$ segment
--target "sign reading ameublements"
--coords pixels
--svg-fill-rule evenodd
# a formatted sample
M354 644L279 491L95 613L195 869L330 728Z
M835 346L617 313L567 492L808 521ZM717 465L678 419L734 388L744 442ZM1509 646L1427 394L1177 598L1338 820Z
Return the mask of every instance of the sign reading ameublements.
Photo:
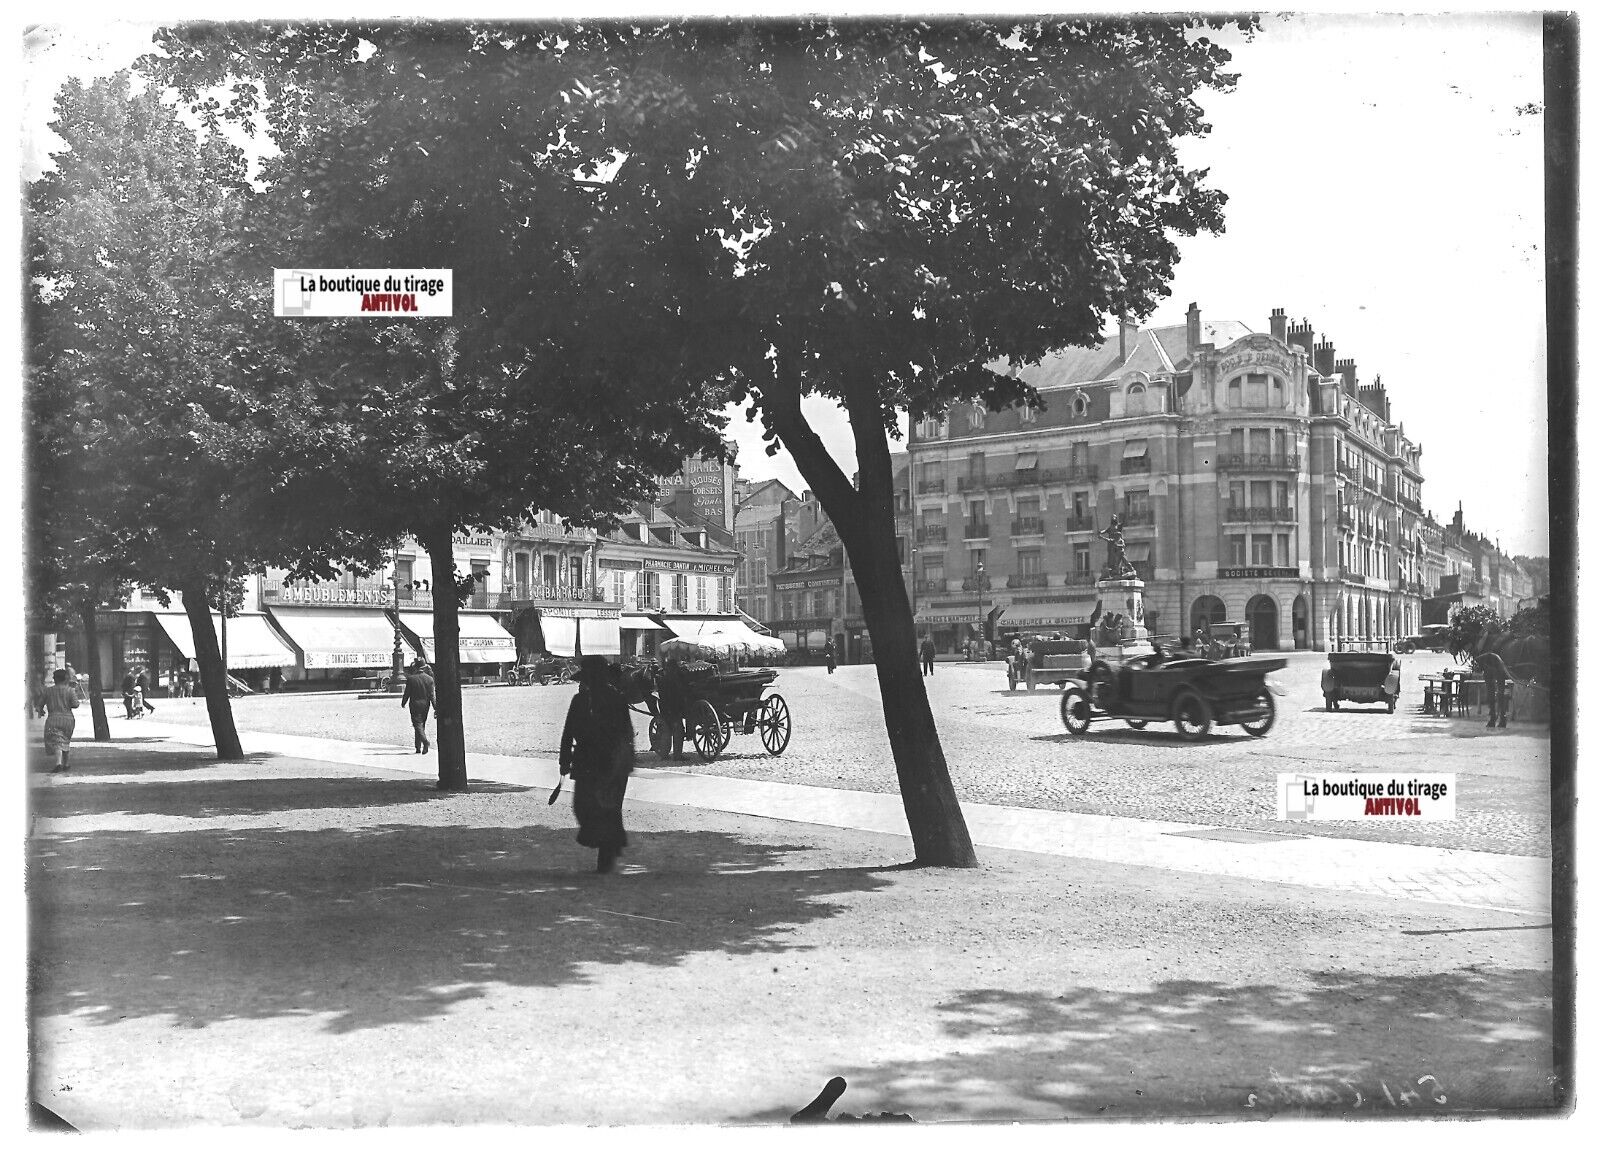
M398 318L449 317L453 314L452 269L273 269L274 315L281 318L349 317Z

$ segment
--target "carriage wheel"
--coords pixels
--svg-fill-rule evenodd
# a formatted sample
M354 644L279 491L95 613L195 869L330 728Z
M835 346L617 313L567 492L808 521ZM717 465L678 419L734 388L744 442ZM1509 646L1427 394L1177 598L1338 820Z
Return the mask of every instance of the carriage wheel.
M1254 722L1245 722L1240 724L1246 733L1254 737L1261 737L1267 734L1274 724L1276 713L1276 707L1272 694L1268 691L1263 691L1259 697L1259 701L1264 705L1266 713L1262 719Z
M1185 739L1196 740L1204 737L1210 732L1212 721L1211 707L1199 693L1192 689L1185 689L1174 701L1172 708L1172 718L1178 731Z
M1073 734L1084 734L1089 728L1091 710L1089 700L1082 690L1069 686L1063 694L1060 705L1060 712L1063 723L1067 731Z
M792 728L791 715L786 702L780 694L773 694L763 700L758 721L763 743L769 753L776 756L782 754L790 740Z
M709 761L715 759L721 752L724 746L721 721L714 707L708 700L700 699L691 706L689 720L693 727L693 741L700 758Z
M671 753L670 740L667 735L663 724L659 716L652 716L650 721L648 737L650 746L662 760L669 758Z

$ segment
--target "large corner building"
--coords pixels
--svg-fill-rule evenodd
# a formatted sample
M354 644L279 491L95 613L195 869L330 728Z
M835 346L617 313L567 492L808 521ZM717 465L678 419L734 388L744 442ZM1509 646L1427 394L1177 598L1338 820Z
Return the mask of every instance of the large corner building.
M1358 647L1413 633L1421 621L1420 449L1394 420L1383 384L1361 385L1354 362L1276 309L1264 334L1236 321L1206 321L1192 304L1185 325L1142 329L1126 323L1099 347L1070 349L1017 372L1040 392L1043 406L995 412L964 404L912 428L910 451L915 603L919 626L947 650L981 629L1067 626L1089 618L1106 546L1096 535L1120 514L1130 558L1146 581L1146 608L1152 634L1171 638L1223 619L1246 623L1256 650Z

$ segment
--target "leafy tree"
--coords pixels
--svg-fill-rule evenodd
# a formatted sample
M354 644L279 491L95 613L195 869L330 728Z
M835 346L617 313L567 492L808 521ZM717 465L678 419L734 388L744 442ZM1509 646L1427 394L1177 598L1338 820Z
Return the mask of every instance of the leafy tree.
M234 115L263 122L278 154L263 165L264 194L253 231L276 236L272 262L281 267L451 268L454 282L453 317L402 321L294 321L295 409L312 413L326 443L317 467L324 488L341 492L344 521L363 531L414 536L429 554L433 587L457 586L452 540L458 531L512 527L533 510L553 511L575 526L608 526L628 503L654 494L656 476L676 471L686 455L719 453L722 427L714 391L686 385L696 347L673 314L587 288L594 192L572 177L577 160L561 139L566 74L556 63L528 67L516 76L518 103L495 100L503 82L476 69L501 50L464 26L424 32L409 26L311 27L192 28L162 37L171 58L154 66L202 116L222 115L204 93L219 83L234 82ZM467 783L457 658L461 596L433 596L440 787L463 790Z
M1460 662L1470 661L1473 656L1484 650L1487 643L1505 630L1506 623L1492 607L1479 604L1459 608L1451 614L1447 645L1448 652Z
M128 72L87 85L72 82L58 96L55 129L68 145L51 171L29 187L29 349L32 360L35 553L48 580L89 589L78 597L85 605L124 581L180 595L193 632L219 758L242 758L210 607L228 608L226 590L235 576L273 564L304 573L331 573L334 560L376 558L378 543L368 534L343 532L319 517L339 501L314 493L295 453L317 443L302 411L282 408L276 396L250 383L285 376L284 346L270 339L270 277L248 279L240 270L249 195L243 155L214 134L197 137L150 86L136 92ZM92 612L85 608L85 626L92 644Z
M787 447L835 524L849 553L873 642L888 731L917 858L927 864L972 865L975 860L916 663L914 629L895 551L889 441L903 412L917 419L975 399L997 408L1038 397L1002 365L1031 362L1062 346L1096 341L1107 317L1150 313L1178 258L1172 235L1219 229L1224 198L1178 160L1175 141L1207 130L1196 96L1229 87L1228 54L1192 21L1081 19L1031 22L616 24L194 28L165 34L163 74L209 114L266 119L289 174L315 186L367 189L341 201L382 221L383 260L447 249L398 241L415 219L442 220L451 258L468 253L462 235L493 237L480 252L539 250L548 258L504 269L460 336L473 364L487 364L601 333L630 341L607 363L604 348L577 353L599 385L653 362L654 394L747 401L775 447ZM858 467L854 485L826 451L800 406L807 395L835 399L849 413ZM232 81L230 106L204 102L206 87Z

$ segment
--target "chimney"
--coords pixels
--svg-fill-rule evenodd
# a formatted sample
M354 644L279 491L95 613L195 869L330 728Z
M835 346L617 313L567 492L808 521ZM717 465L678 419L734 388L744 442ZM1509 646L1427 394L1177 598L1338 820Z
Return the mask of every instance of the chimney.
M1119 352L1120 362L1125 364L1136 341L1138 329L1129 316L1123 315L1119 321Z
M1287 318L1283 308L1274 308L1269 318L1269 327L1271 336L1281 342L1287 342Z
M1330 378L1336 372L1335 355L1335 347L1331 340L1325 340L1313 346L1314 367L1318 374Z
M1291 346L1299 347L1305 354L1309 361L1313 356L1314 332L1308 320L1303 319L1300 323L1289 325L1286 342Z
M1335 361L1334 370L1343 377L1342 389L1347 393L1353 395L1358 394L1358 387L1355 360L1351 359L1343 359Z
M1187 314L1186 351L1188 355L1193 356L1201 343L1201 333L1200 312L1196 303L1190 303Z

